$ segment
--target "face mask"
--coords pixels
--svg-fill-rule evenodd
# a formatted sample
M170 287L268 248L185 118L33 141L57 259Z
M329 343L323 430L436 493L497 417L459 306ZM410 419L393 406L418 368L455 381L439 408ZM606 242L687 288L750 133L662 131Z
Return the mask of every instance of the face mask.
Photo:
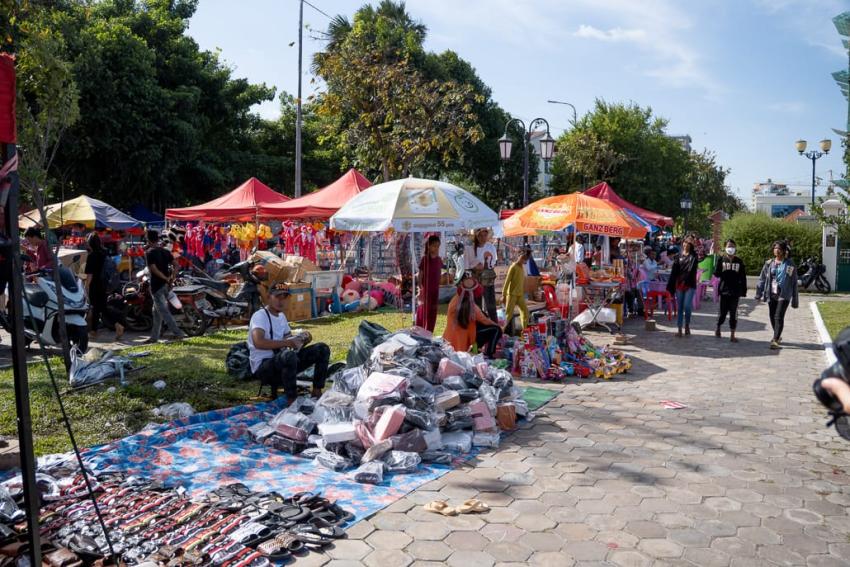
M725 249L728 255L734 255L736 251L736 248L734 247L728 247Z

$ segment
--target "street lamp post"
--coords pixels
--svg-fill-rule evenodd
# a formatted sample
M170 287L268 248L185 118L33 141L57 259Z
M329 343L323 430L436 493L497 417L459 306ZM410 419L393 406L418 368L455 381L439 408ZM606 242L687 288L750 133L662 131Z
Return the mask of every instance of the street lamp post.
M528 129L525 124L521 119L513 118L506 123L504 134L499 140L500 157L503 161L507 161L511 158L512 142L508 134L508 130L511 125L515 123L520 127L522 133L523 149L523 207L527 206L529 202L529 149L532 131L536 124L545 124L546 128L546 133L543 139L540 140L541 158L547 162L552 159L554 151L554 140L550 134L549 122L542 118L536 118L530 122Z
M684 213L683 231L685 236L687 236L687 223L689 212L693 206L693 202L689 195L690 194L685 193L682 197L680 201L680 206Z
M575 128L577 121L577 114L575 106L569 102L553 100L547 100L548 103L553 104L557 104L569 106L572 110L573 116L573 120L572 124Z
M812 161L812 207L815 203L816 171L816 161L825 155L828 154L831 148L831 139L824 139L819 142L819 144L821 151L813 150L806 152L807 143L806 140L799 140L794 144L799 154L804 156Z

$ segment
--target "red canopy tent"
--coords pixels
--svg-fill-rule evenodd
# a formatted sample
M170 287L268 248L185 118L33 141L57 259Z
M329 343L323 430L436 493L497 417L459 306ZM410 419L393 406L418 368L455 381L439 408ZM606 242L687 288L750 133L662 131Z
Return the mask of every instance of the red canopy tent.
M165 219L183 221L247 221L256 220L261 206L266 205L285 202L291 199L273 190L256 178L252 177L234 190L218 198L206 203L190 207L166 209Z
M329 218L334 214L353 197L373 184L359 172L352 168L333 183L319 190L296 199L290 200L286 202L262 206L259 213L261 218Z
M500 220L505 220L513 216L517 211L516 209L501 209L499 212L499 216Z
M624 199L617 194L609 184L602 182L586 190L584 194L605 200L630 211L639 216L646 221L661 228L674 225L673 219L647 210L637 206Z

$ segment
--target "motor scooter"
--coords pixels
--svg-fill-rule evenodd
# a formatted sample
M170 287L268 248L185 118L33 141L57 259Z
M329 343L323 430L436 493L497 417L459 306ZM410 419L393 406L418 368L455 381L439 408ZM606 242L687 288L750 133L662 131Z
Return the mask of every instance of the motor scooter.
M203 312L205 296L202 286L194 285L172 287L169 294L169 308L179 328L189 336L199 336L204 334L208 325L208 318ZM126 326L128 330L141 332L150 331L153 325L153 299L150 290L149 273L147 267L136 274L138 280L126 283L121 291L126 305Z

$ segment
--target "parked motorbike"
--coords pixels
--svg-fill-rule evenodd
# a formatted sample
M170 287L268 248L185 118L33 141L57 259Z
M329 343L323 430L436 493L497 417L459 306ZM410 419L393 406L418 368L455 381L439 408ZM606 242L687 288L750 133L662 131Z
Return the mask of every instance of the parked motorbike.
M58 320L58 297L52 274L48 272L39 272L32 276L32 281L24 283L23 312L25 340L27 345L40 339L43 344L53 346L61 345ZM75 276L66 266L60 266L59 274L63 297L66 329L69 342L84 352L88 349L88 325L86 318L89 308L86 299L85 288L81 280ZM0 313L0 325L8 332L12 333L12 325L6 313Z
M181 285L173 288L169 294L169 308L179 328L189 336L199 336L204 334L208 325L208 317L204 314L205 302L205 294L202 286L194 285ZM126 328L132 331L151 331L153 324L153 299L151 295L148 268L137 273L138 280L125 284L122 293L126 306Z
M229 282L240 283L241 287L237 293L230 298L234 301L247 304L247 309L246 318L250 318L257 310L261 309L263 305L259 290L259 285L262 280L263 274L257 272L261 266L257 266L255 262L247 261L243 261L228 267L225 267L215 275L214 279L224 282Z
M808 290L813 283L817 290L823 293L830 293L831 286L825 275L826 269L825 265L816 261L812 258L807 258L798 268L798 273L800 277L799 283L802 288Z
M196 269L183 270L178 276L177 281L182 286L197 286L204 292L204 298L198 302L197 306L201 309L210 322L216 321L225 323L233 319L244 319L248 317L247 311L249 304L235 299L228 294L231 284L227 281L218 280L211 277L206 273Z

